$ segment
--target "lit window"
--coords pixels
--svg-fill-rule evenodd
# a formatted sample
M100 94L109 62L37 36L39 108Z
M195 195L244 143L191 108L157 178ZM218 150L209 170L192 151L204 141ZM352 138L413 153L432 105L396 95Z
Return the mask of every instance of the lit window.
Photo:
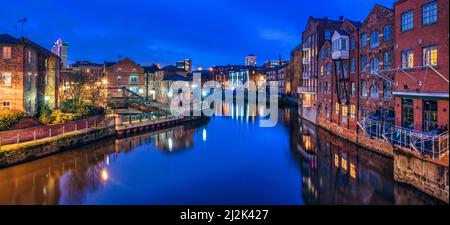
M402 64L402 68L413 68L414 66L414 55L412 50L404 50L406 51L402 51L401 54L402 58L401 59Z
M12 58L11 53L11 47L5 46L3 48L3 52L2 50L3 54L2 55L3 59L10 59Z
M11 101L2 101L2 108L7 109L11 109Z
M339 114L340 107L339 103L336 103L335 106L335 114L339 115L337 114Z
M429 47L423 48L423 66L429 65L432 66L437 66L437 55L438 55L437 51L437 47L435 46L431 46Z
M12 76L10 72L3 72L2 75L3 86L12 86Z
M436 1L434 1L423 6L422 9L422 24L425 25L435 23L437 22L437 5Z
M402 32L410 30L414 29L413 28L413 11L409 11L404 13L401 15L401 28Z
M354 96L356 93L356 86L355 82L351 82L351 96Z
M354 179L356 179L356 172L355 165L352 163L350 163L350 176Z
M348 169L348 164L346 159L342 158L341 161L341 166L344 171L347 171Z
M350 108L350 116L351 118L355 118L356 116L356 106L355 105L351 105Z
M348 114L348 107L344 105L342 107L342 116L346 117Z
M335 161L334 159L335 163L335 167L339 167L339 158L337 154L334 155Z
M324 70L323 65L321 65L320 69L320 73L322 77L324 74Z

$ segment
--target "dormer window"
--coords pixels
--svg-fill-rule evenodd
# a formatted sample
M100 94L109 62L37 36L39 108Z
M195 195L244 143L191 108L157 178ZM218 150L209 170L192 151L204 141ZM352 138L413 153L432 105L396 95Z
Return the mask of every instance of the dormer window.
M335 40L333 42L333 51L337 51L346 50L346 40L343 38Z

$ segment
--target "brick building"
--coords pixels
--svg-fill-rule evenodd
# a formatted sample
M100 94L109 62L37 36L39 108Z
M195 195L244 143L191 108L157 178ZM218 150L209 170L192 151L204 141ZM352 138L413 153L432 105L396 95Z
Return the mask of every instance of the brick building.
M121 88L126 88L131 91L143 97L145 97L146 82L144 74L144 68L137 64L129 58L125 58L115 63L106 62L104 63L105 78L107 79L108 93L108 97L118 97L122 96L122 92Z
M58 96L57 88L59 80L60 58L46 49L26 38L17 39L10 35L6 34L0 34L0 47L1 51L0 60L0 108L23 110L27 115L37 115L39 104L46 102L51 107L57 106L58 102Z
M358 69L359 63L359 48L358 44L359 40L359 30L362 24L359 22L345 19L340 28L333 33L332 40L332 57L332 72L331 91L332 101L330 105L331 122L343 128L345 128L353 132L357 131L358 114L359 116L358 109L360 104L359 97L359 86L360 74Z
M396 74L396 84L394 93L395 101L395 121L396 125L415 130L427 132L435 132L438 130L448 130L449 118L449 13L449 0L419 0L413 1L399 0L394 4L395 16L395 25L394 34L395 38L394 61L394 66L399 69Z
M311 122L316 123L317 117L317 80L319 73L319 69L318 65L319 55L318 51L323 45L325 41L330 40L333 32L340 27L343 21L341 20L333 20L326 18L316 18L310 17L305 29L302 33L302 57L303 55L302 64L302 76L301 87L298 91L302 102L300 105L301 109L300 113L302 117Z
M394 38L393 34L394 22L394 11L378 4L376 4L364 21L360 29L359 53L360 75L360 118L367 117L391 123L395 122L393 113L394 107L392 96L392 87L395 73L391 71L393 67L393 56Z
M317 97L318 105L318 112L317 116L318 124L325 123L330 123L332 120L331 116L331 112L333 108L332 99L332 87L333 83L332 74L332 66L331 43L330 41L326 41L320 50L320 53L318 65L320 70L318 78L318 99Z

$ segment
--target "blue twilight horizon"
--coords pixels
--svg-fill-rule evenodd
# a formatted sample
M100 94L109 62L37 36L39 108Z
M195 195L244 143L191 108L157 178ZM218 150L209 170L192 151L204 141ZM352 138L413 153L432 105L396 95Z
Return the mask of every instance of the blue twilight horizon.
M392 8L395 0L362 1L358 0L325 0L321 1L291 0L217 0L213 1L199 0L132 0L118 3L109 1L58 1L44 0L40 1L22 0L1 3L3 9L0 15L0 33L8 33L18 37L22 33L17 21L21 16L28 19L24 26L24 35L49 49L58 38L69 43L69 62L84 60L100 63L104 61L116 61L119 55L130 58L143 65L158 63L163 65L174 64L176 60L191 58L195 67L199 66L206 67L216 65L243 64L245 55L252 54L257 56L259 66L266 60L278 59L279 54L284 60L289 59L291 49L300 43L301 34L310 16L337 19L340 15L350 19L362 21L376 3Z

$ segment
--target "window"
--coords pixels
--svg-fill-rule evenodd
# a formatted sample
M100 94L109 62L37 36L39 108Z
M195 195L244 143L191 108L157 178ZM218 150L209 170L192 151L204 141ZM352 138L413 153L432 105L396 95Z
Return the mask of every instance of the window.
M336 61L335 66L335 72L338 76L339 75L341 74L340 61Z
M342 115L343 117L347 117L348 113L348 106L343 105L342 108Z
M31 88L32 85L31 84L31 77L32 75L29 71L27 78L27 88L30 92Z
M320 54L322 59L325 55L325 51L323 50L321 50L321 53Z
M335 106L335 114L338 115L339 113L340 108L340 104L338 103L336 103Z
M374 82L373 82L370 88L370 97L372 98L377 99L379 98L378 87Z
M348 77L348 65L345 63L342 64L343 70L343 75L344 79L347 79Z
M377 48L379 45L379 33L377 32L373 32L372 34L371 32L370 43L370 48Z
M120 82L121 82L122 78L121 76L117 76L117 81Z
M331 65L332 64L328 63L326 65L326 74L329 75L331 74Z
M137 76L131 76L130 75L129 82L139 82L139 77Z
M410 129L413 129L414 127L414 109L413 100L411 99L402 99L402 127Z
M404 13L401 15L401 28L402 32L410 30L414 29L413 28L413 11L409 11Z
M437 4L436 1L433 2L423 5L422 10L422 24L425 25L426 25L438 22L437 21Z
M388 99L392 97L392 93L391 84L389 82L385 81L384 80L383 87L383 97L386 99Z
M361 68L361 72L366 72L367 62L367 58L365 56L361 56L361 62L360 66Z
M383 69L391 69L392 67L392 53L391 51L387 51L383 53Z
M367 97L367 83L364 81L362 81L361 86L361 96L363 97Z
M356 39L355 38L351 38L350 45L350 49L352 50L356 49Z
M414 55L412 50L404 50L406 51L402 51L401 54L402 58L401 59L402 64L402 68L406 69L407 68L413 68L414 66Z
M365 33L361 35L361 46L364 47L367 45L367 36Z
M356 71L356 67L355 58L351 58L350 61L350 72L353 73Z
M388 41L392 39L392 28L389 24L388 26L385 26L384 29L383 39L384 41Z
M356 106L354 105L350 105L350 116L352 119L356 118Z
M28 50L28 64L31 64L32 62L32 54L31 50Z
M2 108L7 109L11 109L11 101L2 101Z
M139 92L139 88L137 87L130 87L130 91L135 92L133 93L138 93Z
M429 65L432 66L437 66L437 46L431 46L423 48L423 66Z
M12 58L11 53L11 47L7 46L4 46L3 48L3 52L2 50L3 54L2 55L3 59L10 59Z
M351 82L351 96L355 96L356 92L356 83L355 82Z
M437 101L436 101L426 100L428 101L424 101L424 112L423 117L424 115L423 121L423 125L425 133L426 132L430 132L434 131L438 129L438 116L437 109L438 109L437 105Z
M331 31L330 30L326 30L325 33L325 40L331 40Z
M324 74L324 68L322 64L320 67L320 75L323 76Z
M2 82L3 86L12 86L12 76L10 72L3 72L2 75Z
M327 48L327 56L330 56L331 54L331 48Z
M377 74L379 72L379 68L378 59L376 58L372 58L370 62L370 73L373 74Z

